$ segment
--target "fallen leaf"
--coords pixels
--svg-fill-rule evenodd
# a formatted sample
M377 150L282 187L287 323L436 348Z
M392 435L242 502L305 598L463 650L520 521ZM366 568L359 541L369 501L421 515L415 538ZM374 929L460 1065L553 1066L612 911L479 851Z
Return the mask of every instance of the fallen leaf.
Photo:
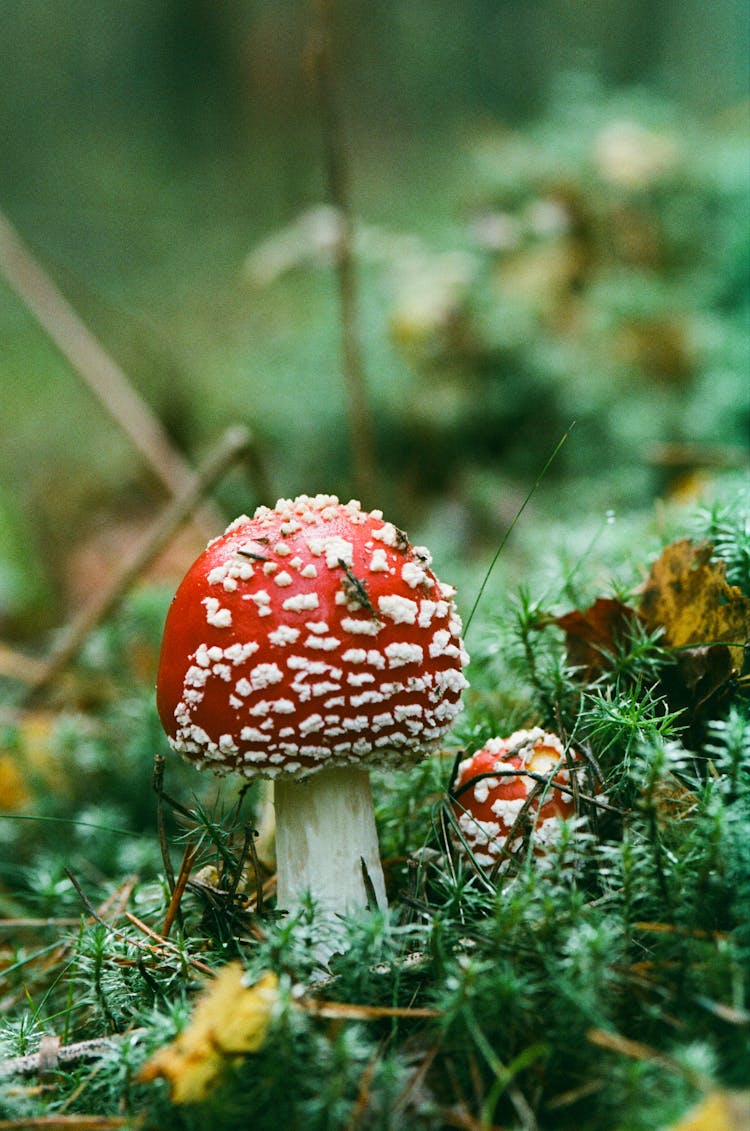
M678 1123L672 1125L667 1131L747 1131L750 1126L750 1092L734 1093L716 1090L710 1093Z
M750 635L750 602L738 587L727 584L725 562L712 558L713 548L709 543L695 544L684 538L668 546L656 561L642 590L639 611L650 629L664 628L664 642L671 647L727 645L734 668L738 672L742 665L744 645Z
M240 962L234 962L222 968L197 1001L189 1024L176 1039L156 1052L143 1067L138 1078L145 1083L161 1077L168 1081L173 1102L179 1104L199 1102L204 1099L223 1071L229 1058L259 1051L264 1043L278 996L278 978L273 972L267 972L253 985L245 985L245 973Z
M555 622L565 633L567 655L571 665L582 670L583 677L588 681L612 667L608 657L614 654L618 641L637 614L634 609L616 599L600 597L584 611L574 610L555 618Z
M686 710L688 720L698 718L701 708L742 671L746 643L750 635L750 602L739 587L727 583L725 563L713 557L713 547L707 543L695 544L684 538L668 546L656 561L642 590L638 611L648 630L663 629L663 644L675 650L677 665L673 674L665 673L665 685L671 708Z
M30 795L25 785L22 774L12 757L0 752L0 805L5 811L12 812L22 809L30 801Z
M33 803L38 790L54 785L55 792L65 792L65 785L60 776L58 763L53 754L55 716L50 712L38 710L23 712L15 725L0 732L0 809L16 812Z

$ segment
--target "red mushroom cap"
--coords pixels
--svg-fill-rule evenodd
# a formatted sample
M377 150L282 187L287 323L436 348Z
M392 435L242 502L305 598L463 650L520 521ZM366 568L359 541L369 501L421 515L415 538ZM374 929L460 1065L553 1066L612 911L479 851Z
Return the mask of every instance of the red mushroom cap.
M507 738L492 738L472 756L460 762L452 792L454 811L462 837L478 864L491 866L519 849L524 842L524 833L532 825L534 851L541 854L558 838L561 820L574 816L576 812L575 798L572 791L570 762L574 762L578 784L583 787L584 759L574 750L565 750L557 735L535 729L518 731ZM529 796L535 788L540 792L528 802L528 821L516 831L512 841L507 842L515 823ZM540 786L539 777L547 780Z
M251 776L304 775L324 767L359 764L368 760L407 765L434 749L459 713L461 694L467 683L461 669L468 661L453 600L454 589L439 582L431 570L428 551L415 546L378 511L364 512L355 500L342 505L334 495L280 500L273 509L261 506L252 518L241 516L195 562L177 590L166 621L157 682L157 706L172 747L196 763Z

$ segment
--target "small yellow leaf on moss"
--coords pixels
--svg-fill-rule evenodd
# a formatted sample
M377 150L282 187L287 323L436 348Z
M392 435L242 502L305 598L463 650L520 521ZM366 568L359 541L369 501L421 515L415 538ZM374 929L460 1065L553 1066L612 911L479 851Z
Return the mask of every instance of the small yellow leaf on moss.
M55 793L65 792L64 776L60 776L59 759L55 759L53 752L53 738L54 716L47 711L25 711L21 716L17 724L0 737L0 808L14 812L33 803L37 791L53 786Z
M23 777L14 759L9 755L0 753L0 807L10 812L17 811L27 804L30 798L24 783Z
M667 547L654 564L642 592L639 611L650 629L660 627L664 628L664 641L669 647L705 646L721 643L728 645L736 671L741 667L743 646L750 634L750 601L739 588L727 583L725 563L712 557L713 549L708 543L695 544L685 538Z
M661 628L663 643L673 651L674 667L663 670L661 679L671 711L681 712L683 722L690 727L712 711L719 697L726 693L733 679L742 671L746 644L750 635L750 601L740 589L727 581L725 563L715 557L712 545L683 539L666 547L654 564L642 590L638 612L649 633Z
M245 985L242 964L234 962L221 969L198 1000L189 1024L175 1040L156 1052L141 1070L139 1079L146 1083L162 1076L169 1082L173 1102L178 1104L199 1102L204 1099L222 1072L229 1058L258 1051L265 1041L274 1006L278 999L278 978L273 972L267 972L253 985Z
M750 1126L750 1093L731 1093L717 1090L708 1094L701 1103L690 1111L687 1116L671 1127L668 1131L747 1131Z

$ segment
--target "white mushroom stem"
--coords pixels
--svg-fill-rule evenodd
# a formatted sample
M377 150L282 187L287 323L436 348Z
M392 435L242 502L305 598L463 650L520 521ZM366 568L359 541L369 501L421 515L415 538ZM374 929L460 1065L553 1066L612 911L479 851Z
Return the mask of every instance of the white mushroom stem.
M279 778L274 783L276 818L277 902L279 909L295 911L309 892L321 917L330 922L373 906L373 894L379 909L387 906L384 880L379 852L369 774L361 769L344 767L322 770L302 780Z

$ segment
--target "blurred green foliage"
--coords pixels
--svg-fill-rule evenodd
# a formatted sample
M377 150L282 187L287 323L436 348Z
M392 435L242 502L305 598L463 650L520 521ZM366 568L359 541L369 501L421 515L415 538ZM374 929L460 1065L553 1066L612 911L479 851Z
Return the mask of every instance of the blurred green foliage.
M410 263L397 263L397 300L391 317L395 336L421 379L412 396L414 423L426 421L426 448L434 454L432 466L420 452L426 477L444 489L452 476L481 463L530 475L543 436L549 447L572 419L577 430L562 459L569 487L614 505L661 493L683 473L745 461L750 425L748 325L749 197L746 129L709 130L645 92L611 93L587 76L571 76L555 88L546 113L527 130L490 132L473 145L473 182L463 196L468 238L461 248L447 253L417 247Z
M585 497L596 507L638 504L671 487L680 473L737 460L747 431L747 124L741 102L746 83L740 4L728 0L712 8L709 37L696 36L699 5L586 5L586 11L554 3L369 5L356 0L337 7L340 96L355 211L363 233L359 262L361 339L375 424L381 483L378 499L406 525L445 529L448 553L472 539L482 552L570 421L577 427L555 470L564 503ZM5 4L0 19L12 51L0 76L0 205L190 458L196 461L223 424L249 420L260 438L275 493L351 489L351 459L341 378L338 312L331 260L299 222L325 197L323 144L306 57L313 18L308 4L76 3ZM104 516L151 513L162 497L149 471L3 284L0 295L4 390L11 406L0 448L0 482L44 551L45 582L68 601L68 555ZM254 283L247 256L276 233L287 240L291 268L267 286ZM257 503L246 481L234 476L219 494L228 513Z

